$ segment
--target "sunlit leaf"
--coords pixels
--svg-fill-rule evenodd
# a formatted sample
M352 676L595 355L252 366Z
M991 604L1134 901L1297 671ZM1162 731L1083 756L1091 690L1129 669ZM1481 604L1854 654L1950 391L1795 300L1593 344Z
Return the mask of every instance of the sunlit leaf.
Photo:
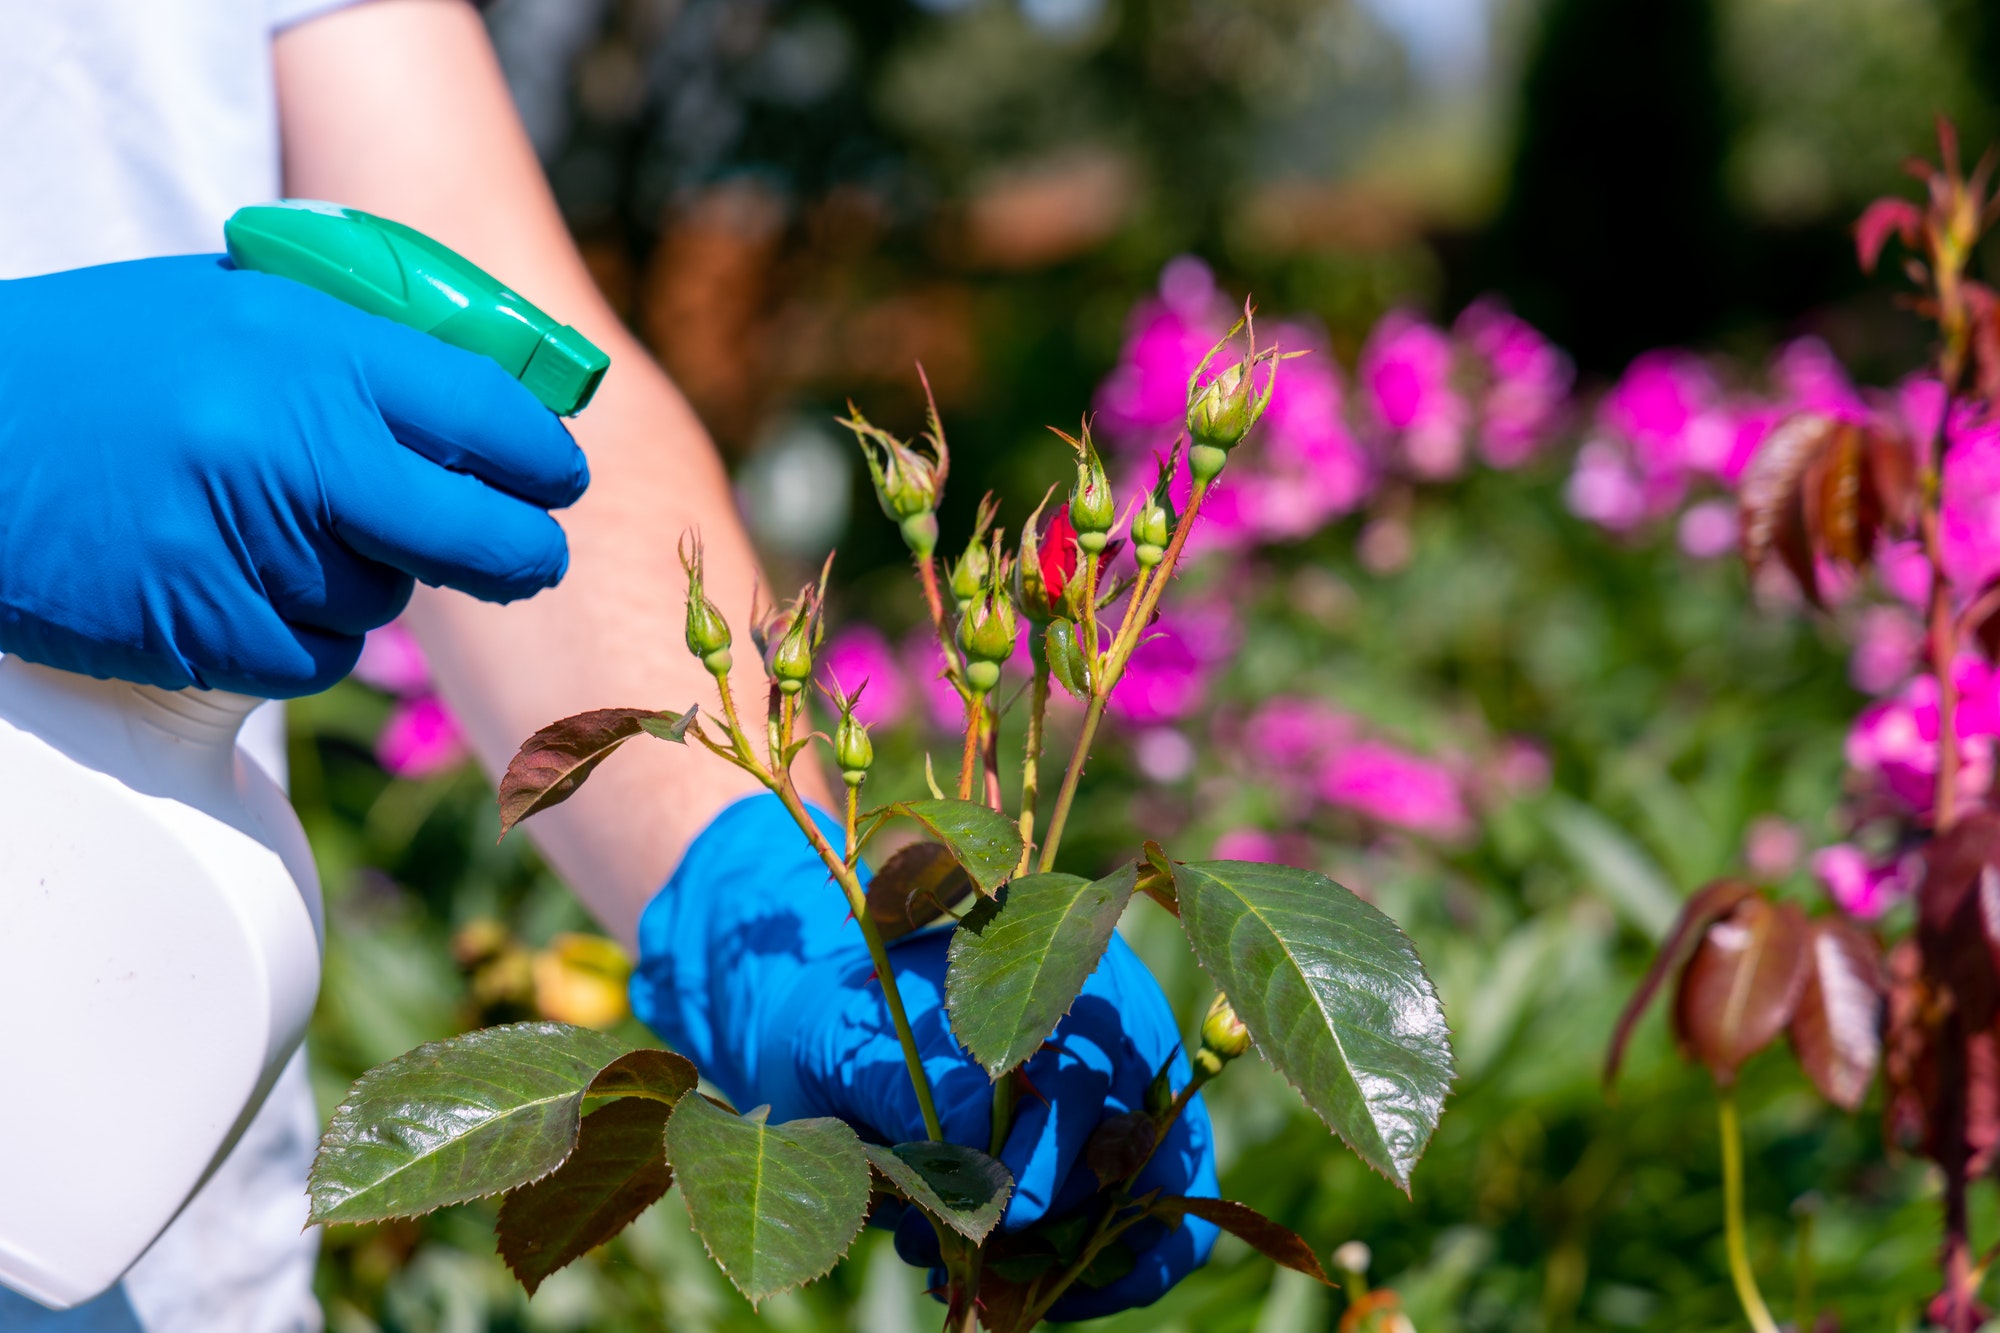
M1394 922L1335 882L1309 870L1260 863L1221 861L1178 865L1175 876L1182 923L1198 960L1229 999L1262 1054L1300 1090L1309 1106L1367 1162L1407 1191L1411 1172L1434 1130L1452 1079L1452 1059L1443 1011L1411 943Z
M1137 870L1130 864L1097 882L1062 873L1033 874L1010 881L997 898L980 902L952 934L946 983L946 1001L954 1034L990 1075L996 1078L1034 1054L1053 1031L1102 957L1118 919L1135 888Z
M309 1184L312 1222L361 1222L421 1214L446 1205L496 1193L535 1180L556 1168L575 1146L583 1098L600 1072L631 1050L628 1043L591 1030L552 1023L526 1023L485 1029L420 1047L361 1076L332 1118L312 1168Z
M950 850L938 842L915 842L896 851L875 873L867 887L867 911L885 940L896 939L938 919L973 891L971 881Z
M1245 1241L1260 1252L1283 1266L1330 1285L1320 1262L1309 1245L1294 1232L1242 1203L1214 1198L1166 1197L1154 1200L1148 1210L1157 1216L1174 1220L1189 1214L1202 1218Z
M1013 1178L1003 1164L984 1153L962 1145L918 1141L887 1148L868 1144L865 1150L870 1164L905 1198L971 1241L981 1242L1000 1219L1013 1187Z
M980 892L990 895L1011 876L1020 860L1023 846L1018 826L1005 815L975 802L946 799L904 801L891 808L918 821L951 851Z
M675 740L684 740L685 727L695 714L632 708L606 708L580 713L545 726L523 742L500 781L498 794L502 836L523 819L566 800L575 793L595 767L626 741L649 730ZM679 725L680 734L668 735Z
M776 1127L765 1123L763 1110L737 1117L698 1096L683 1098L667 1122L666 1150L696 1231L724 1273L753 1305L766 1297L822 1276L847 1252L866 1219L870 1185L869 1161L859 1138L847 1124L831 1118L800 1120Z
M1143 848L1143 857L1137 868L1138 874L1136 890L1147 895L1171 914L1179 916L1179 909L1174 886L1173 865L1157 842L1147 841Z
M628 1096L585 1115L576 1148L555 1172L509 1192L501 1202L496 1223L499 1254L530 1294L552 1273L613 1238L671 1187L673 1176L666 1160L663 1133L672 1107L659 1101Z
M1808 975L1807 921L1801 909L1791 902L1775 903L1753 896L1745 898L1707 927L1682 973L1674 1007L1674 1031L1686 1055L1706 1065L1719 1083L1729 1083L1743 1062L1774 1039L1791 1023Z
M1829 916L1809 923L1807 978L1788 1032L1802 1067L1829 1102L1851 1111L1859 1107L1880 1061L1883 981L1879 949L1872 937L1844 919Z

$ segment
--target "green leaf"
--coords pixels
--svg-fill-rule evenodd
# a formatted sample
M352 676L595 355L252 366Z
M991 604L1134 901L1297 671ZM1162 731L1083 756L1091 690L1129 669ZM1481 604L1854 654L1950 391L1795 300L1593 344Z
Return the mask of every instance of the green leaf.
M363 1075L334 1114L319 1149L309 1180L312 1223L362 1222L414 1215L522 1185L557 1168L575 1145L583 1099L600 1072L630 1052L629 1044L593 1030L554 1023L525 1023L485 1029L420 1047Z
M677 716L670 714L642 717L639 721L640 729L652 736L675 743L685 744L687 732L697 718L699 704L692 704L685 712Z
M1648 938L1656 942L1664 938L1682 910L1682 897L1662 868L1631 836L1591 806L1553 793L1546 798L1546 825L1591 883Z
M951 850L976 887L988 896L1009 879L1021 859L1023 845L1018 826L1004 815L978 803L948 799L899 802L893 809L918 821Z
M1005 1166L985 1153L961 1145L919 1141L886 1148L868 1144L865 1149L870 1164L900 1195L974 1243L983 1241L1001 1217L1015 1182Z
M606 708L574 715L543 727L523 742L500 781L498 794L502 836L523 819L570 798L599 763L621 745L646 730L673 740L684 740L685 730L696 714L692 707L684 715L668 711L631 708ZM677 726L680 734L670 735Z
M696 1231L729 1280L755 1305L765 1297L823 1276L846 1253L866 1219L870 1181L868 1160L858 1135L843 1122L828 1118L801 1120L774 1127L764 1122L762 1109L747 1116L732 1115L697 1096L683 1098L668 1121L665 1145Z
M1166 1197L1155 1200L1148 1208L1154 1215L1177 1223L1182 1216L1193 1213L1238 1237L1281 1265L1307 1275L1324 1284L1331 1285L1319 1261L1309 1245L1295 1232L1241 1203L1215 1198Z
M500 1204L497 1225L498 1252L531 1296L549 1275L617 1235L670 1188L673 1177L666 1160L663 1133L672 1107L659 1101L630 1096L603 1106L583 1118L577 1147L554 1173L508 1192Z
M1365 1160L1407 1192L1410 1174L1437 1123L1453 1075L1448 1029L1434 989L1407 937L1389 918L1333 881L1309 870L1259 863L1220 861L1178 865L1175 877L1182 922L1198 960L1224 992L1264 1056L1298 1088L1314 1111Z
M956 928L949 950L945 997L954 1034L995 1079L1033 1054L1048 1038L1098 964L1138 879L1135 865L1129 864L1097 882L1062 873L1034 874L1011 880L997 898L980 902Z

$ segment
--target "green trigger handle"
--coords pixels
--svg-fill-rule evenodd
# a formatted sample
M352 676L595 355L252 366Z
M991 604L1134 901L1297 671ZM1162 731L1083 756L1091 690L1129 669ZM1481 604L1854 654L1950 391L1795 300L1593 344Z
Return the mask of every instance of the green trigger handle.
M224 225L229 257L237 267L295 279L372 314L380 315L496 361L552 411L571 416L588 404L610 363L607 355L571 327L559 324L516 293L450 249L407 226L360 211L315 201L288 200L240 208Z

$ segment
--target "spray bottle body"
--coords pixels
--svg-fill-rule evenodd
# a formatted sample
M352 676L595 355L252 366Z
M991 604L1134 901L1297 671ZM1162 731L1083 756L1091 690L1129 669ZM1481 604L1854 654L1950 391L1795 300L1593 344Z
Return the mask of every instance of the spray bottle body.
M7 657L0 659L0 940L0 1282L56 1309L75 1305L109 1288L164 1229L231 1147L303 1036L318 986L323 933L318 881L304 835L280 787L236 748L238 730L259 699L210 691L172 691L77 676Z

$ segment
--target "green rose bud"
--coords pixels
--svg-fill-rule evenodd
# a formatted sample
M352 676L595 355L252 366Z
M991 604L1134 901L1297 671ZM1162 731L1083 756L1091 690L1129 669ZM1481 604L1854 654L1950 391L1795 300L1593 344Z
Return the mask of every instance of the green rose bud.
M1079 549L1088 554L1099 554L1105 549L1109 534L1117 520L1116 498L1085 420L1079 438L1060 431L1054 432L1071 445L1077 455L1077 478L1070 495L1069 514Z
M796 598L759 616L753 611L752 639L763 658L769 675L785 695L799 694L811 677L814 656L824 638L825 593L833 558L829 554L817 584L806 584Z
M994 533L986 581L959 620L957 639L966 659L966 683L978 693L990 692L998 683L1002 664L1013 654L1017 632L1016 612L1007 588L1012 574L1000 548L1000 534Z
M942 495L949 467L949 455L934 401L929 406L928 428L922 440L931 447L930 457L865 420L850 401L849 416L840 422L855 435L861 446L878 500L885 515L897 524L908 548L921 560L933 554L939 534L935 512Z
M840 712L833 743L837 763L846 786L859 787L865 780L874 758L872 743L867 727L858 721L854 714L854 706L867 686L865 680L852 696L843 695L836 686L826 691Z
M732 634L725 618L703 590L703 549L697 533L685 533L678 552L688 581L685 640L690 653L699 658L711 673L718 676L726 675L732 664L731 648Z
M1194 1060L1196 1068L1212 1079L1224 1065L1247 1052L1251 1044L1250 1035L1225 996L1218 993L1212 1002L1201 1029L1201 1046Z
M1255 344L1253 309L1246 301L1245 314L1206 355L1191 376L1188 387L1187 430L1191 442L1189 452L1191 472L1198 483L1213 480L1226 464L1227 454L1243 440L1268 407L1275 385L1276 365L1284 356L1275 347L1258 350ZM1216 356L1223 352L1238 332L1247 331L1249 348L1237 362L1224 368L1212 381L1204 384L1201 379ZM1258 368L1269 365L1259 386Z
M999 501L989 492L982 500L976 519L973 533L964 552L949 572L948 584L961 615L979 595L989 578L992 562L987 538L999 508Z

